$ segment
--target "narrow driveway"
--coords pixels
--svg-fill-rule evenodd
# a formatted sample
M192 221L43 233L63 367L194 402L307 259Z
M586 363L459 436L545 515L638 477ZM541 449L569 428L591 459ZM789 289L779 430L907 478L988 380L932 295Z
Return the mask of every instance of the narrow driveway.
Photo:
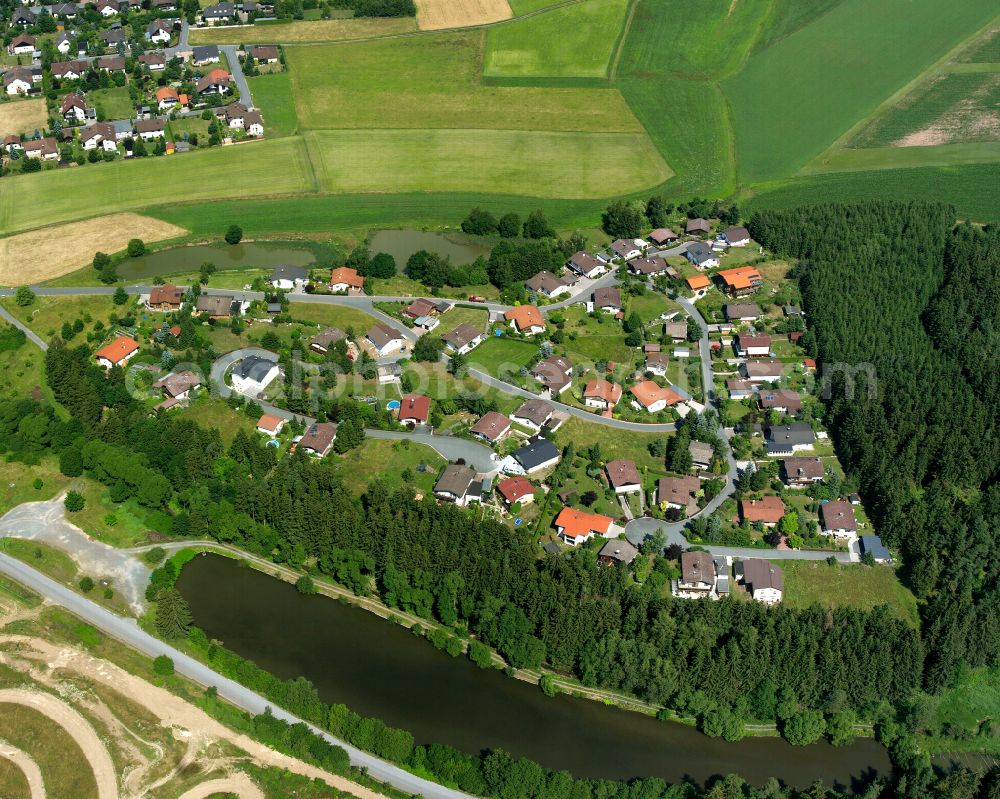
M29 340L37 346L44 352L48 350L48 344L43 340L26 325L20 321L4 308L0 306L0 317L24 332Z
M471 799L470 795L440 785L412 774L401 768L360 750L278 707L238 683L214 672L210 668L141 630L134 620L118 617L19 561L0 552L0 572L26 586L46 599L64 607L91 625L151 658L164 655L173 660L175 671L205 687L214 687L222 698L247 712L261 714L268 710L277 718L292 724L303 723L330 743L345 748L354 766L366 769L370 776L409 794L422 796L426 799Z
M232 78L238 89L240 102L248 108L253 107L252 95L237 54L237 47L234 45L220 45L219 50L225 54L228 61Z

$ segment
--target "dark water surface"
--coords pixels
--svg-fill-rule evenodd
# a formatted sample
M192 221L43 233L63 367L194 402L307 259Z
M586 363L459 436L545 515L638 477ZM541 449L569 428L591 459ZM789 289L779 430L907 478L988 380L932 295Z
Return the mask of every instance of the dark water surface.
M673 782L685 777L701 782L717 774L736 773L758 784L773 776L786 783L806 787L816 779L847 786L891 769L886 750L871 739L860 739L848 747L836 748L824 743L795 748L778 738L750 738L734 743L703 736L693 728L566 696L548 698L535 686L504 676L500 671L481 671L464 657L451 658L403 628L364 611L321 596L303 596L289 584L219 556L199 556L184 567L177 586L191 606L196 624L229 648L282 678L304 676L313 682L326 703L344 703L354 711L412 732L418 743L444 743L469 752L496 747L531 758L552 769L565 769L580 777L620 779L654 775Z
M154 277L198 271L204 262L211 262L221 271L248 268L269 269L286 264L308 266L315 263L315 256L308 248L248 242L235 245L220 243L175 247L147 254L138 258L126 258L117 268L117 272L126 282L144 280Z

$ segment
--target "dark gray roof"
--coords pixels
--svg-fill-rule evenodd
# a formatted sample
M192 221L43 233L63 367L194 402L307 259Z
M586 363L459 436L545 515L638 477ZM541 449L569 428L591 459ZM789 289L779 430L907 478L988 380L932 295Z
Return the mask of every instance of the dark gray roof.
M693 242L688 247L686 252L690 260L696 263L703 263L715 257L713 252L710 246L703 242Z
M513 457L519 462L524 469L529 471L559 456L559 451L552 442L544 438L536 438L513 453Z
M881 541L880 536L861 536L859 540L859 548L862 556L869 553L878 561L886 561L891 559L889 552Z
M815 440L815 435L810 425L803 423L794 423L786 425L780 425L769 428L766 435L767 441L767 448L769 452L775 451L780 452L789 451L794 445L807 446L813 444Z
M242 378L260 382L275 365L276 367L276 362L253 355L251 355L239 362L233 370L233 374Z
M192 49L193 58L197 61L213 57L220 57L220 52L217 45L203 45L201 46L194 46Z
M305 266L287 265L288 264L275 267L272 272L271 277L271 281L282 280L289 280L293 281L300 280L305 280L308 276L308 270Z

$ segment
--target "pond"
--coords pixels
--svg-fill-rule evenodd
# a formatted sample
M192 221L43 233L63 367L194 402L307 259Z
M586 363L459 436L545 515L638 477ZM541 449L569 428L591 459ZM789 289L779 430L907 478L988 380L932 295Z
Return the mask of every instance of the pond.
M176 247L155 252L136 258L125 258L117 267L118 274L125 282L148 280L158 276L197 272L203 262L212 262L220 271L253 268L270 269L283 264L309 266L317 261L311 249L290 246L248 242L235 245L221 243Z
M552 769L565 769L579 777L625 779L637 776L657 776L672 782L686 777L698 781L733 771L758 784L772 777L803 788L818 779L851 787L891 770L886 750L869 738L838 749L826 743L794 748L779 738L750 738L733 743L704 736L693 728L567 696L547 697L537 687L505 676L499 671L482 671L464 657L451 658L407 630L366 611L320 596L301 595L292 585L217 555L202 555L185 566L176 585L191 606L195 623L229 648L282 678L304 676L313 682L326 703L343 703L357 712L410 731L419 743L443 743L471 753L498 746L517 756L527 756Z
M462 235L451 235L406 229L380 230L373 233L368 240L368 246L373 255L382 251L393 256L396 262L398 271L402 271L411 255L421 250L425 250L450 259L454 265L469 265L480 256L488 256L491 248Z

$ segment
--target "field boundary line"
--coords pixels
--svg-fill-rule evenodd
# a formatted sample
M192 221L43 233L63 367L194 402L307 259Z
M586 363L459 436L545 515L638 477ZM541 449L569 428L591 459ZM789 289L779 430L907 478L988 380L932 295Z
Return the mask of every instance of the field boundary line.
M619 65L625 42L632 25L638 3L638 0L629 0L625 18L614 46L611 59L606 74L607 79L611 82L616 80Z
M990 20L971 35L963 39L940 58L917 75L878 105L870 114L859 120L818 155L811 159L791 176L798 177L813 174L809 170L821 165L823 160L829 158L838 150L845 149L848 142L869 123L880 116L929 78L943 71L969 43L985 34L1000 23L1000 14Z

